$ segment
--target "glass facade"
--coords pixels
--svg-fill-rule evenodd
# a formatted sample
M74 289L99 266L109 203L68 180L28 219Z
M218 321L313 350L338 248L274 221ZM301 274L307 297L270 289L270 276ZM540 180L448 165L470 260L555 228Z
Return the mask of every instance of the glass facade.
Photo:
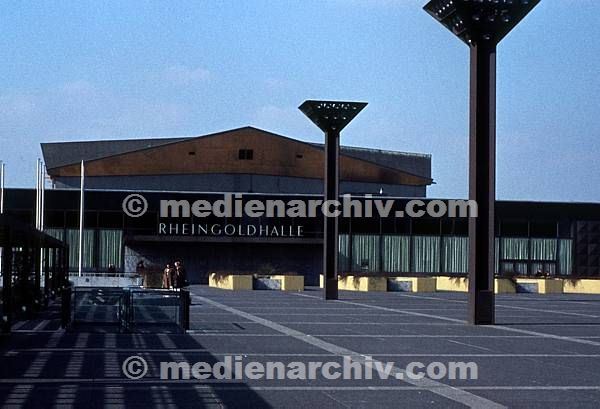
M468 246L469 242L467 237L442 237L442 252L441 256L443 261L442 271L446 273L466 273L468 270Z
M381 241L379 235L361 235L352 235L351 248L352 253L351 260L351 271L356 272L374 272L381 271L380 266L380 245Z
M558 241L559 249L558 253L559 263L559 275L571 275L573 270L573 239L560 239Z
M340 238L340 247L339 262L341 272L371 272L433 274L466 274L468 270L468 258L469 238L462 236L444 236L374 235L358 234L354 235L342 234ZM503 237L496 239L496 273L503 275L533 275L541 273L549 275L568 275L572 273L573 255L573 239Z
M456 236L414 236L407 235L341 234L339 241L339 266L341 272L370 272L430 274L466 274L468 270L468 237ZM496 238L496 273L506 275L514 274L531 275L542 273L553 275L568 275L572 274L573 254L573 239L521 238ZM83 266L86 271L106 271L111 263L120 271L123 267L123 229L84 229L84 253ZM69 256L69 267L74 270L78 268L79 229L46 229L47 234L62 240L65 236L70 249Z
M84 247L83 264L84 271L89 272L103 272L107 271L110 264L114 265L117 271L123 271L123 229L84 229L83 242ZM69 267L72 272L78 269L79 253L79 229L48 228L44 230L47 234L60 240L66 240L69 247Z
M122 230L112 229L102 229L98 231L98 239L99 243L98 248L99 252L98 265L101 269L107 269L112 263L117 269L121 267L123 260L122 254L123 252L123 234Z
M89 270L95 267L94 264L94 230L84 229L83 240L83 258L82 262L84 270ZM67 229L66 234L66 241L69 248L69 268L74 269L78 268L79 250L79 230L75 229Z
M411 272L422 273L440 273L440 257L441 253L440 244L440 237L436 236L412 236L412 267Z
M410 271L410 236L386 235L383 238L382 250L383 266L384 271L399 273Z
M495 270L498 274L511 275L550 275L590 277L600 276L600 259L597 255L600 244L600 205L585 204L505 202L499 201L497 206ZM418 274L466 274L468 270L468 220L457 218L402 218L373 216L366 218L340 218L339 268L341 272L364 273L385 273L401 275ZM110 264L114 264L117 271L131 270L130 260L125 253L125 242L150 247L146 243L160 243L159 222L214 224L242 224L303 227L297 243L311 249L300 262L307 271L321 272L321 249L319 240L322 236L323 222L322 217L272 219L267 217L242 219L235 218L225 219L216 217L175 220L160 218L158 205L164 198L193 201L200 199L212 200L221 199L222 195L198 193L148 192L144 194L149 203L148 212L141 217L126 217L122 210L123 199L130 193L123 191L88 191L86 201L84 244L85 248L84 269L88 272L106 272ZM47 195L46 232L52 236L66 241L69 246L69 261L72 271L77 270L79 238L78 191L48 190ZM9 192L7 206L9 214L26 223L32 224L35 214L31 206L35 199L35 191L17 189ZM310 196L255 194L252 199L309 200ZM296 260L296 237L288 237L281 240L286 246L283 251L288 252L290 260ZM204 260L198 260L198 269L234 268L237 262L225 260L214 268ZM251 251L238 263L245 268L256 260L262 264L261 256ZM186 239L189 248L197 243L204 248L210 247L213 240L208 236L201 240ZM256 237L257 248L264 249L266 243L277 243L276 237L264 238ZM168 234L164 238L173 248L178 249L178 234ZM401 209L408 199L396 199L394 210ZM239 239L241 244L250 243L246 237L232 237L232 244ZM198 255L192 252L181 256L191 260ZM162 248L156 244L157 249L148 250L149 254L160 253ZM131 250L138 253L145 249Z

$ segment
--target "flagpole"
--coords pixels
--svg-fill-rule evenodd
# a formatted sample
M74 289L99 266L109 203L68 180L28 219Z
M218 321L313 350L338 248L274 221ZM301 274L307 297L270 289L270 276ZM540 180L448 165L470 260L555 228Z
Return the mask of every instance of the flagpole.
M44 232L45 217L44 213L45 207L45 167L44 163L40 160L40 230Z
M82 275L83 265L83 239L84 217L84 203L85 171L84 162L82 159L81 164L81 173L80 196L80 215L79 248L78 271L79 277L83 276Z
M45 168L44 164L40 159L40 231L43 232L44 230L45 216L44 217L45 211ZM43 248L39 248L39 262L40 264L39 269L40 273L44 271L45 260L44 259L45 253ZM46 282L45 279L46 275L44 273L44 286L46 286Z
M4 162L0 161L0 214L4 214L4 200L5 180L5 166Z
M36 208L35 215L35 227L38 231L39 229L39 213L40 195L39 189L40 185L39 182L39 178L40 170L39 172L40 165L39 161L40 163L39 157L36 161L36 199L35 210Z

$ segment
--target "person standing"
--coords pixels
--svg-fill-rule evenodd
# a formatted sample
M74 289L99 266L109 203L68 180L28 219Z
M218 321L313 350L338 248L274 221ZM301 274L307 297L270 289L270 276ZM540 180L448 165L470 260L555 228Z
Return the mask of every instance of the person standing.
M169 289L173 288L173 280L175 275L175 271L170 264L167 264L166 267L163 272L162 287L164 289Z
M187 286L188 285L186 273L185 269L182 262L178 260L175 264L175 288L183 288Z
M142 287L146 288L148 286L148 282L146 269L143 260L141 260L137 263L136 268L136 274L142 278Z

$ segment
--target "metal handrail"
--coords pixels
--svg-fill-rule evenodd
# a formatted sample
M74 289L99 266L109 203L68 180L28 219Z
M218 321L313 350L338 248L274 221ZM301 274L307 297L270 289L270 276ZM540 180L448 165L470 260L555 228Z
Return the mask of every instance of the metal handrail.
M122 332L134 332L138 327L151 325L155 327L162 325L175 325L180 331L184 332L189 329L189 321L190 295L188 290L169 290L147 289L136 287L117 288L113 287L68 287L63 294L62 315L62 327L74 329L81 324L117 325ZM97 319L93 313L88 317L83 317L77 312L82 306L83 299L90 302L89 307L93 308L107 302L106 306L115 309L114 319L110 320ZM141 309L149 309L150 320L142 315L135 313ZM173 309L173 315L165 314L164 308ZM139 302L144 298L151 303ZM162 300L168 299L167 304Z

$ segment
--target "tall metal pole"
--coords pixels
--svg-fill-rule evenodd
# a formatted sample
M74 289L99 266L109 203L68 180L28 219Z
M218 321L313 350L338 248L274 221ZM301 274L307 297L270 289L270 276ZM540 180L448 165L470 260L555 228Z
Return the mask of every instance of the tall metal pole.
M495 185L496 147L496 44L483 44L470 47L470 107L469 174L469 198L478 204L478 217L469 217L469 322L473 324L493 324L495 317L494 299L495 247Z
M60 271L59 266L60 259L59 256L61 252L59 248L52 248L52 265L51 269L50 290L50 296L54 299L56 294L58 277Z
M85 178L85 171L84 162L82 159L81 164L81 172L80 195L80 200L79 237L79 243L78 266L78 274L80 278L82 276L83 264L83 256L84 222L84 200Z
M2 332L10 332L13 316L13 294L12 290L13 272L13 250L10 244L11 243L10 230L7 236L7 241L3 249L2 269L3 271L3 295L2 300L3 304L2 313Z
M59 290L63 288L68 285L69 281L70 255L70 250L68 246L62 248L61 255L61 259L60 261L61 265L60 272L60 276L58 282L58 288Z
M339 246L338 229L338 216L334 217L324 217L324 291L326 300L334 300L338 299L338 250ZM325 133L325 164L324 193L326 202L339 200L339 147L340 133L336 130L330 130Z
M541 0L507 1L431 0L423 7L429 14L470 47L470 100L469 175L469 198L476 201L478 205L478 216L469 218L469 322L478 325L493 324L495 320L495 297L494 293L495 259L495 215L496 115L496 49L499 42L539 4Z
M16 299L19 300L19 305L22 311L24 311L27 319L31 319L33 310L32 306L34 305L34 298L30 295L28 290L32 287L31 276L32 271L35 271L35 243L33 242L27 242L24 247L22 247L20 252L22 257L20 265L15 268L17 276L16 295Z
M44 226L45 220L44 222L45 204L45 174L44 163L40 160L39 172L40 188L40 216L39 229L42 233L44 230ZM43 248L39 248L39 266L40 271L43 271L44 256L44 252Z
M325 101L307 100L299 108L307 117L325 133L324 188L324 195L325 203L339 202L339 165L340 133L364 108L368 104L361 102ZM335 214L324 215L323 264L324 298L328 300L338 300L338 254L339 250L338 225L338 218L336 210L329 207L329 211Z
M0 214L4 214L4 205L5 175L5 165L1 160L0 163Z
M33 267L34 275L34 299L32 305L35 309L40 307L39 301L41 298L41 284L42 262L42 249L36 249L34 244L32 247L32 260L34 264L34 269Z
M35 228L39 230L40 214L40 161L39 157L36 161L36 193L35 216Z
M44 218L45 208L45 167L44 163L40 160L40 230L44 232L45 216Z
M46 246L43 250L43 256L44 264L42 269L44 277L44 283L43 302L45 307L47 307L49 302L50 290L50 255L52 250Z

